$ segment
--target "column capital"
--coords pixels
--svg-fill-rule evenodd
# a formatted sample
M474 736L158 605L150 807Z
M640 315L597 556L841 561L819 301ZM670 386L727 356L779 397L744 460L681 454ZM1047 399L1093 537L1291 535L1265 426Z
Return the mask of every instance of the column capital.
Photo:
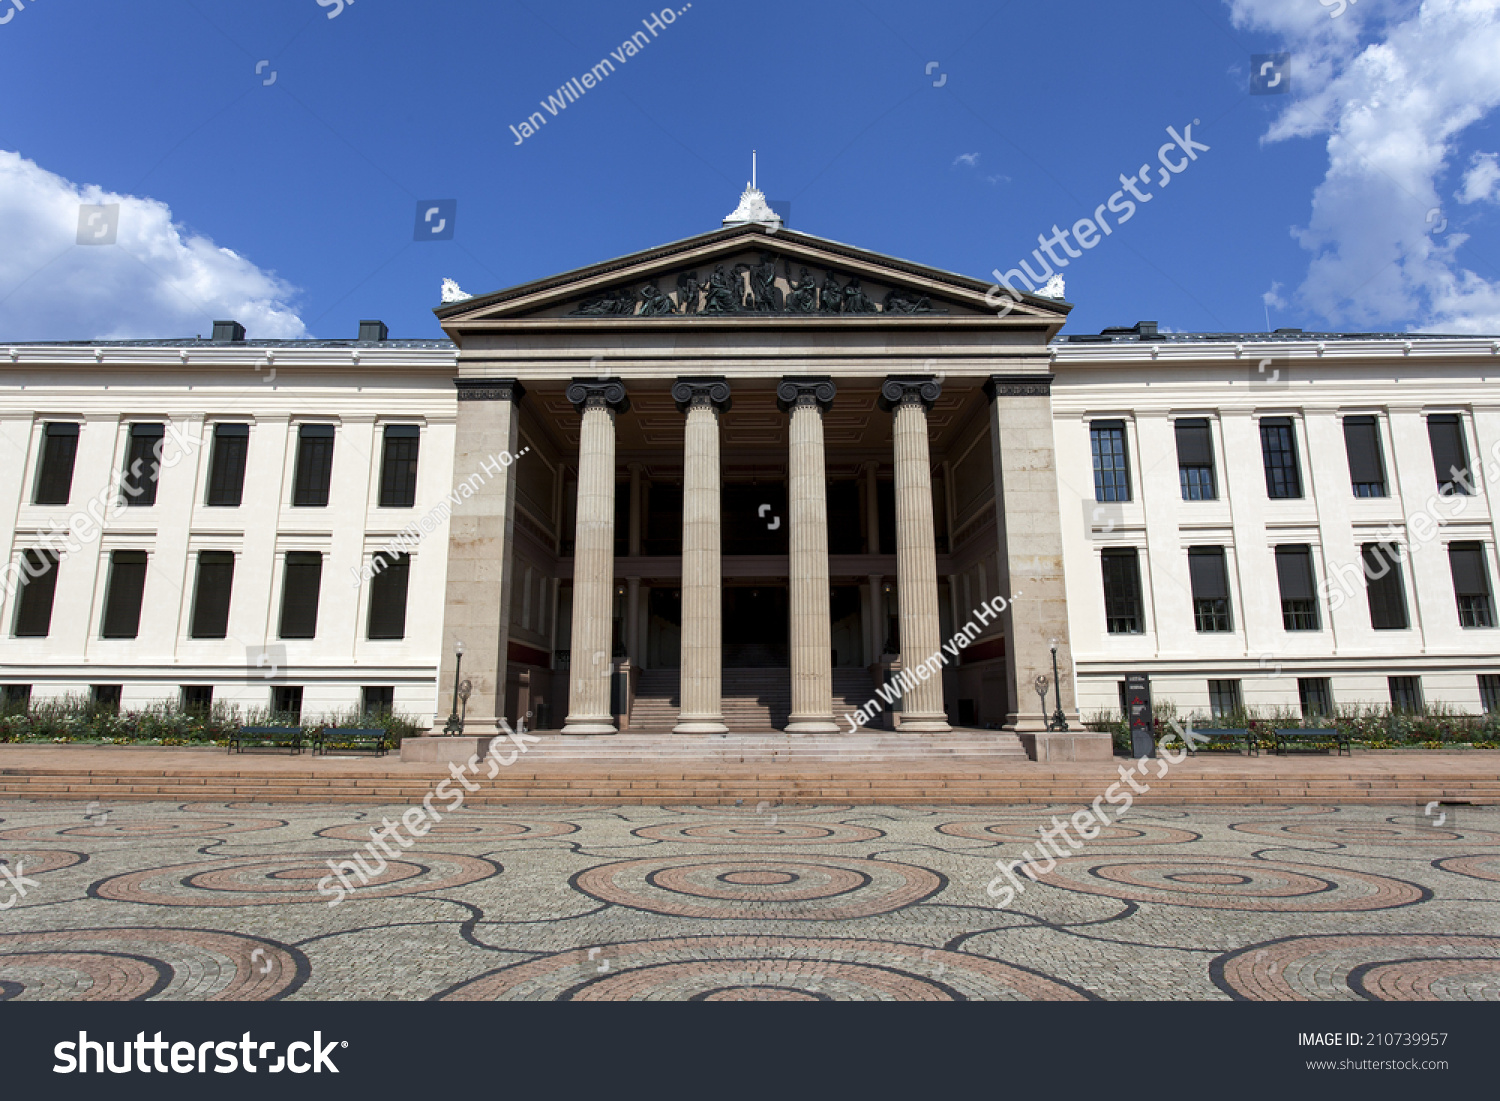
M830 377L783 377L776 390L778 406L784 414L797 405L808 404L816 405L824 413L830 411L836 392L836 385Z
M727 412L732 406L731 390L728 380L722 377L692 377L678 379L672 387L671 394L680 412L686 413L692 406L704 404L712 405L719 413Z
M612 409L615 413L622 413L629 410L629 402L623 382L617 379L574 379L566 391L566 398L580 414L588 407L599 405Z
M993 401L1000 397L1023 396L1049 396L1055 375L992 375L986 382L984 388L986 395Z
M514 378L454 378L458 401L504 401L517 402L525 395L525 387Z
M919 402L929 411L941 393L941 385L935 376L893 376L886 379L881 388L879 403L882 410L891 411L900 405Z

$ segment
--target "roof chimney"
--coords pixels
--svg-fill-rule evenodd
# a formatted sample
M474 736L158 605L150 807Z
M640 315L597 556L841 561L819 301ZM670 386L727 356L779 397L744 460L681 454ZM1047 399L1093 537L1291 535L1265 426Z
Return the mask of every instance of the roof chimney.
M211 340L215 342L243 342L246 338L246 330L238 322L231 320L216 320L213 324Z
M361 320L359 327L359 333L358 338L359 342L383 342L389 339L388 327L381 320Z
M1136 333L1143 339L1153 339L1158 337L1158 323L1154 321L1140 321L1135 327Z

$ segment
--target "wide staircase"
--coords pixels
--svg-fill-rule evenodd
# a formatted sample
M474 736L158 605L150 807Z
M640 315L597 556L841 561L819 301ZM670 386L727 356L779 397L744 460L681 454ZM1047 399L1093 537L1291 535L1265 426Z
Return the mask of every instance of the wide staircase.
M723 669L721 687L724 722L733 732L765 732L785 728L791 712L790 670L783 668ZM669 732L677 722L680 708L680 671L675 669L654 669L641 671L629 720L631 731ZM836 719L865 705L873 697L873 685L868 671L862 668L837 668L833 670L831 711Z

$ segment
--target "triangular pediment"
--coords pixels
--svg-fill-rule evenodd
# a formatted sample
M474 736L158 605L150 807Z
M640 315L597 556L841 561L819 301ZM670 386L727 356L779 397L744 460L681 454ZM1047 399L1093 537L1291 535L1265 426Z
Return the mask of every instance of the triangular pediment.
M923 318L1005 318L1060 328L1071 305L1037 296L997 294L991 284L784 229L754 224L729 228L480 297L445 305L435 312L450 334L510 322L647 324L848 323L910 322Z

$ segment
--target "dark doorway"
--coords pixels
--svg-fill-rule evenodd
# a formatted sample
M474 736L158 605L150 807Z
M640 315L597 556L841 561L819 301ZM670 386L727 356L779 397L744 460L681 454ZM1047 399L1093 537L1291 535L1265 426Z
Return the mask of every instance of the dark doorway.
M723 591L723 668L789 668L788 633L788 596L786 588L781 586L726 587Z
M861 519L859 483L851 479L829 482L827 496L828 544L830 555L854 555L864 553L865 531Z
M647 662L650 669L680 669L681 647L681 589L653 588L649 592L647 634Z
M771 555L787 555L789 548L788 538L789 524L786 507L786 488L782 482L753 484L730 484L722 486L721 501L722 531L722 553L726 556Z

